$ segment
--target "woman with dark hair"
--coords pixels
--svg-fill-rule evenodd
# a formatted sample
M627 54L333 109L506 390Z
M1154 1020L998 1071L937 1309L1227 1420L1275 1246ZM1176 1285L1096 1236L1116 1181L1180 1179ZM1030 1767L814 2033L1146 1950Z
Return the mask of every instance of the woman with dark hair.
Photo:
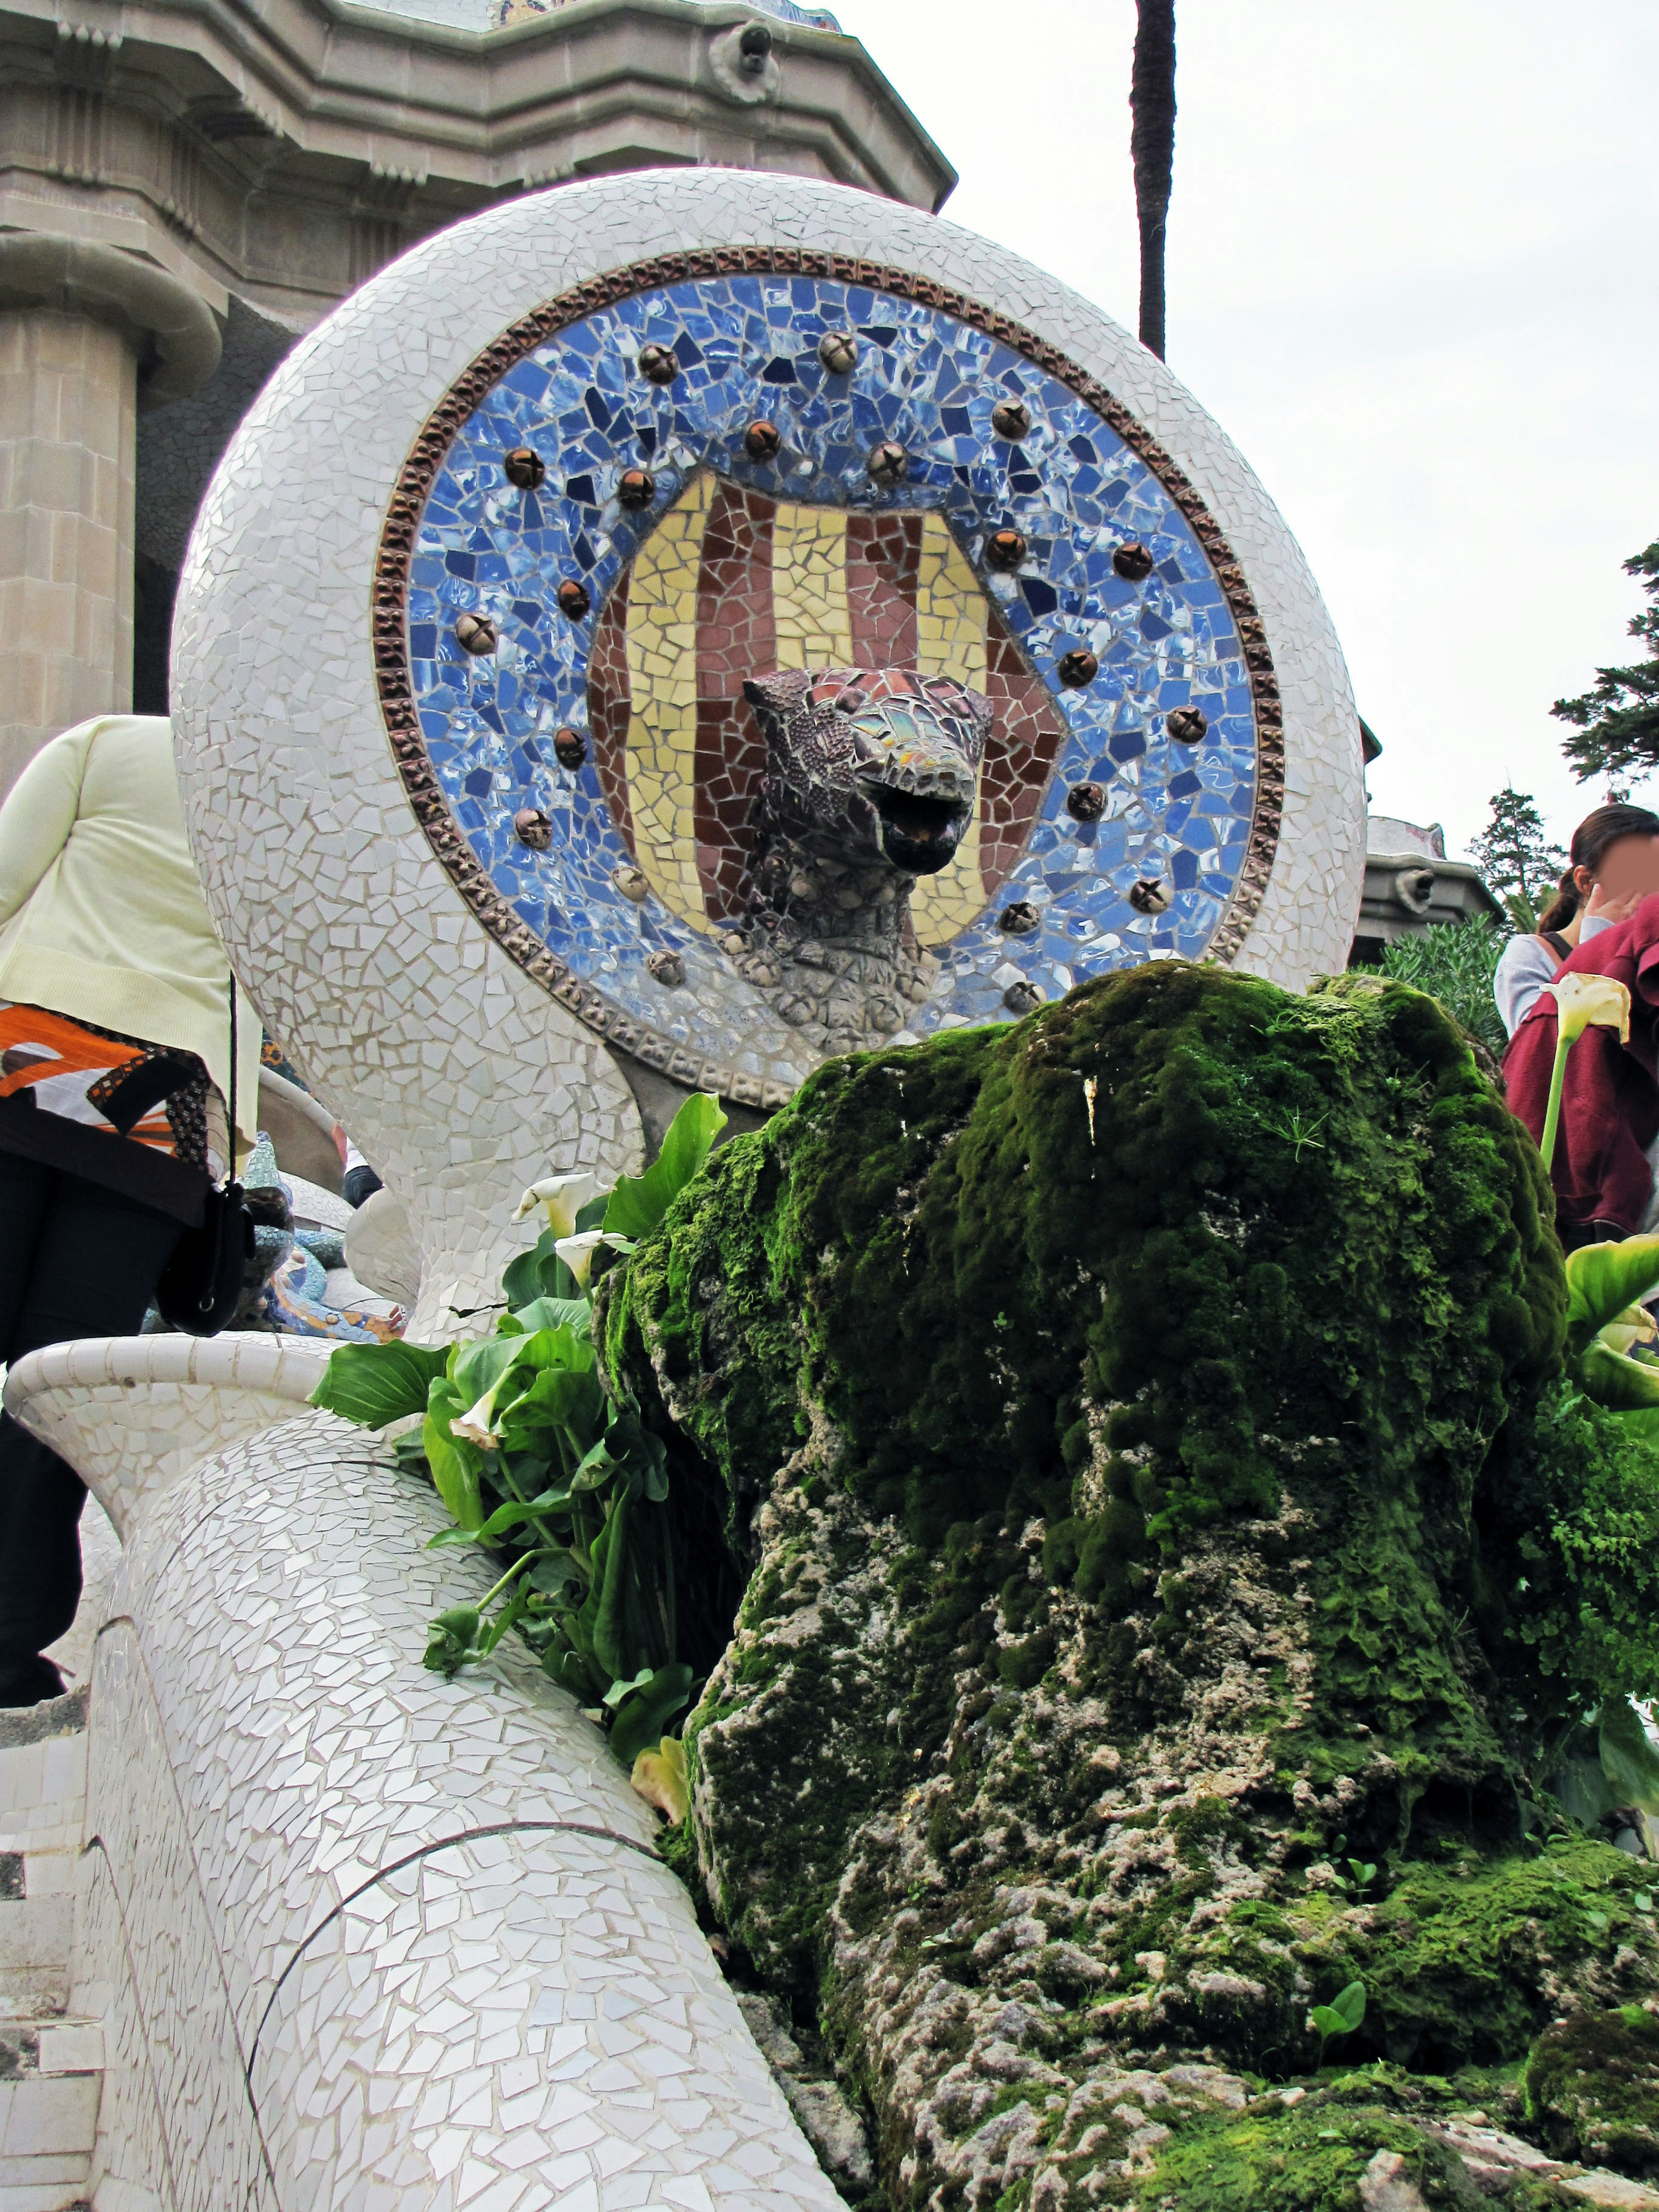
M1625 803L1611 803L1596 809L1579 824L1571 839L1569 866L1561 878L1557 895L1540 919L1537 933L1516 936L1505 948L1494 975L1493 994L1507 1032L1512 1036L1543 989L1581 944L1628 917L1644 896L1659 890L1659 813Z

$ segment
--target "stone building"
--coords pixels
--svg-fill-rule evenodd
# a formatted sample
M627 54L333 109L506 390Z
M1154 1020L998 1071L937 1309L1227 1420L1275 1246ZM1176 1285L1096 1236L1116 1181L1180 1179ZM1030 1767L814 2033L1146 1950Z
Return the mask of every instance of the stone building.
M6 0L0 6L0 792L53 732L98 710L165 711L173 591L196 507L227 441L279 358L343 296L420 239L493 204L572 179L662 165L757 168L847 183L930 211L951 191L956 174L864 49L823 12L776 0L410 0L395 10L327 0Z

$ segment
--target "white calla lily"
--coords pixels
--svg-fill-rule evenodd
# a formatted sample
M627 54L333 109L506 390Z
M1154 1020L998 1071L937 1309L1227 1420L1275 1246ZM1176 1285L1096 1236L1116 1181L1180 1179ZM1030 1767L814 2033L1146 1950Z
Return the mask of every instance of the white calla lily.
M599 1184L592 1171L583 1171L539 1180L526 1188L512 1218L515 1222L525 1219L541 1205L556 1235L568 1237L575 1232L576 1218L583 1207L599 1194Z
M1542 987L1557 1000L1559 1035L1569 1045L1590 1025L1605 1026L1618 1030L1621 1043L1629 1042L1631 998L1628 988L1617 979L1595 974L1571 973Z
M1618 1355L1627 1356L1637 1344L1651 1344L1659 1334L1659 1324L1656 1323L1653 1315L1638 1304L1620 1314L1599 1332L1599 1341Z
M594 1256L599 1246L609 1240L603 1231L592 1230L558 1239L554 1246L557 1255L570 1271L579 1287L585 1291L588 1285Z
M465 1412L452 1419L450 1425L452 1434L482 1449L489 1449L496 1448L498 1438L489 1425L493 1417L494 1385Z

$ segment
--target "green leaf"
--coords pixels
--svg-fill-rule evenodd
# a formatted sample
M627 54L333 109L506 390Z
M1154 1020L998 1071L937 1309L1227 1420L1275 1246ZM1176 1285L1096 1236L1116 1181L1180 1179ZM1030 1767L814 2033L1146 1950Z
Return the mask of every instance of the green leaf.
M542 1513L559 1510L569 1505L568 1490L550 1490L527 1502L513 1501L496 1509L481 1526L473 1528L458 1528L442 1530L428 1541L428 1549L489 1541Z
M451 1383L434 1388L432 1406L422 1425L422 1437L426 1456L438 1493L455 1522L464 1529L477 1529L483 1522L480 1482L482 1456L476 1448L452 1436L449 1423L464 1407Z
M1598 1341L1591 1341L1578 1358L1577 1378L1586 1396L1607 1410L1628 1414L1659 1407L1659 1368L1615 1352Z
M378 1430L398 1419L425 1412L431 1381L444 1374L449 1347L426 1347L401 1341L386 1343L351 1343L337 1345L309 1403L362 1425Z
M647 1683L633 1689L617 1706L610 1736L611 1753L630 1771L641 1751L659 1744L670 1722L688 1705L695 1677L690 1663L675 1661L656 1669Z
M1583 1246L1567 1257L1569 1346L1573 1352L1583 1352L1599 1330L1659 1286L1659 1235Z
M507 1317L517 1324L521 1333L532 1334L541 1330L568 1329L576 1340L591 1341L592 1321L592 1307L586 1298L573 1299L541 1296L514 1311Z
M475 1607L461 1606L447 1609L429 1623L429 1640L423 1659L423 1666L451 1680L460 1666L477 1656L475 1647L479 1625L479 1613Z
M612 1682L602 1698L602 1705L613 1710L631 1692L647 1685L653 1678L653 1669L647 1664L629 1681L617 1680Z
M1331 2008L1343 2021L1348 2032L1357 2030L1363 2021L1366 2007L1366 1993L1363 1980L1356 1979L1345 1987L1333 2001Z
M1613 1794L1614 1807L1633 1807L1651 1814L1659 1814L1659 1760L1641 1719L1627 1697L1604 1698L1599 1729L1599 1748L1601 1768Z
M698 1092L683 1104L665 1134L658 1158L642 1177L622 1177L610 1197L600 1226L629 1237L641 1237L659 1224L673 1200L700 1170L726 1117L714 1096Z
M1309 2016L1310 2023L1320 2035L1322 2042L1331 2037L1349 2032L1346 2019L1333 2007L1317 2006L1311 2008Z
M1619 1417L1620 1434L1650 1443L1659 1444L1659 1407L1622 1411Z

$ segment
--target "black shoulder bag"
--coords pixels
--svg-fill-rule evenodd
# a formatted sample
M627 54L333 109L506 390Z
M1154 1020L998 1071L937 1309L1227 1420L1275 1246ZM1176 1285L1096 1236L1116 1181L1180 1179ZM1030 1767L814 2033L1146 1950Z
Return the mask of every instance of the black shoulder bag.
M158 1284L155 1301L164 1320L173 1328L201 1337L216 1334L234 1317L255 1251L253 1226L234 1165L237 1133L237 1036L236 988L234 975L230 985L230 1069L228 1105L228 1170L222 1187L210 1184L205 1194L203 1220L198 1227L185 1230Z

